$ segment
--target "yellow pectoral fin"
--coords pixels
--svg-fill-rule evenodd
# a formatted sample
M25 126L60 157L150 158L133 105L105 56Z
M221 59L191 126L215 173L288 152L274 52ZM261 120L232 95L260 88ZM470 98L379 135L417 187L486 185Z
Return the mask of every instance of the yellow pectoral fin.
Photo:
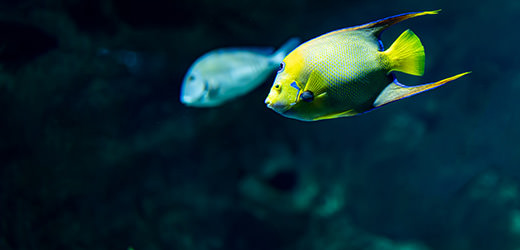
M343 112L327 115L321 116L314 119L312 120L315 121L320 120L331 119L343 117L356 116L354 115L360 114L352 109Z
M322 76L322 74L318 72L320 71L314 70L310 75L308 80L303 91L310 91L316 96L318 96L326 92L328 85L327 87L327 82L326 78Z

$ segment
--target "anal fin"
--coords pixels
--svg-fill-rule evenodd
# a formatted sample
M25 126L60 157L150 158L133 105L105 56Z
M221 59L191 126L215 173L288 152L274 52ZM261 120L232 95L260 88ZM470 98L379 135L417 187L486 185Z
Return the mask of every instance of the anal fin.
M317 118L313 119L313 121L329 119L331 119L343 117L356 116L354 115L360 114L352 109L351 110L343 111L345 112L336 113L328 115L321 116Z
M423 92L427 91L440 86L446 83L457 79L472 72L466 72L442 80L437 82L431 83L415 86L405 86L400 84L395 81L387 86L380 94L374 102L373 104L375 108L385 105L389 103L403 99L414 95Z

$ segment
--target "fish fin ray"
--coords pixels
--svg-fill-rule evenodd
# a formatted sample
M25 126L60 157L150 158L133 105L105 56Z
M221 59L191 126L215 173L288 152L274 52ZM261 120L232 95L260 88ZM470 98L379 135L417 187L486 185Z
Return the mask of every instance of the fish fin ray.
M345 117L354 116L358 114L358 112L357 112L352 109L346 111L333 114L321 116L314 119L312 120L315 121L319 120L332 119L336 118Z
M437 14L442 10L440 9L436 10L430 11L412 12L406 13L396 15L378 20L367 24L363 25L365 29L369 28L373 28L373 32L378 36L383 31L389 27L405 20L420 16L427 15L433 15Z
M425 62L425 55L424 48L420 40L412 31L408 29L402 33L390 47L390 48L383 52L380 52L388 58L390 66L390 71L398 71L409 74L418 76L422 76L424 74Z
M406 86L401 84L396 81L390 84L382 91L373 104L375 108L377 108L387 104L393 102L427 91L435 88L457 79L472 72L465 72L439 81L432 83L425 84L414 86Z
M405 13L392 16L377 20L369 23L337 30L327 33L319 37L328 36L334 34L347 31L367 29L372 29L372 31L376 37L379 37L380 33L389 27L393 25L408 19L420 16L437 14L442 10L437 10L431 11L413 12Z
M316 96L318 96L326 92L327 88L327 79L321 74L316 70L314 70L310 75L308 80L305 86L303 91L311 91Z

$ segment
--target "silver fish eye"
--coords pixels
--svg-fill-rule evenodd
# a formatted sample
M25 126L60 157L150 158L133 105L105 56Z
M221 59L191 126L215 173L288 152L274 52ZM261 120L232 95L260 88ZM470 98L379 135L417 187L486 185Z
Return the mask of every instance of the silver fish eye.
M281 62L280 65L278 72L282 72L283 71L285 67L285 63L283 62Z

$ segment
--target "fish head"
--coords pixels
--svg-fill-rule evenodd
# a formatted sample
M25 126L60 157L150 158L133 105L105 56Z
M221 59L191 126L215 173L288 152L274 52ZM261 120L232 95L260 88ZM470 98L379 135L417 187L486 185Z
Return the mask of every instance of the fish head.
M281 64L279 70L269 93L265 101L268 107L281 115L286 117L304 121L311 121L315 119L315 115L313 113L317 109L321 109L323 100L315 100L315 94L304 87L309 78L309 70L304 63L304 59L299 50L299 47L288 55Z
M297 51L293 51L285 58L281 64L273 84L267 97L265 100L267 107L283 115L292 108L299 102L298 97L301 91L301 86L299 82L299 78L303 69L303 63L300 56L298 56Z
M209 80L205 78L203 74L196 69L190 69L184 78L183 83L181 88L180 101L184 104L188 106L202 106L209 101L209 95L210 85Z

